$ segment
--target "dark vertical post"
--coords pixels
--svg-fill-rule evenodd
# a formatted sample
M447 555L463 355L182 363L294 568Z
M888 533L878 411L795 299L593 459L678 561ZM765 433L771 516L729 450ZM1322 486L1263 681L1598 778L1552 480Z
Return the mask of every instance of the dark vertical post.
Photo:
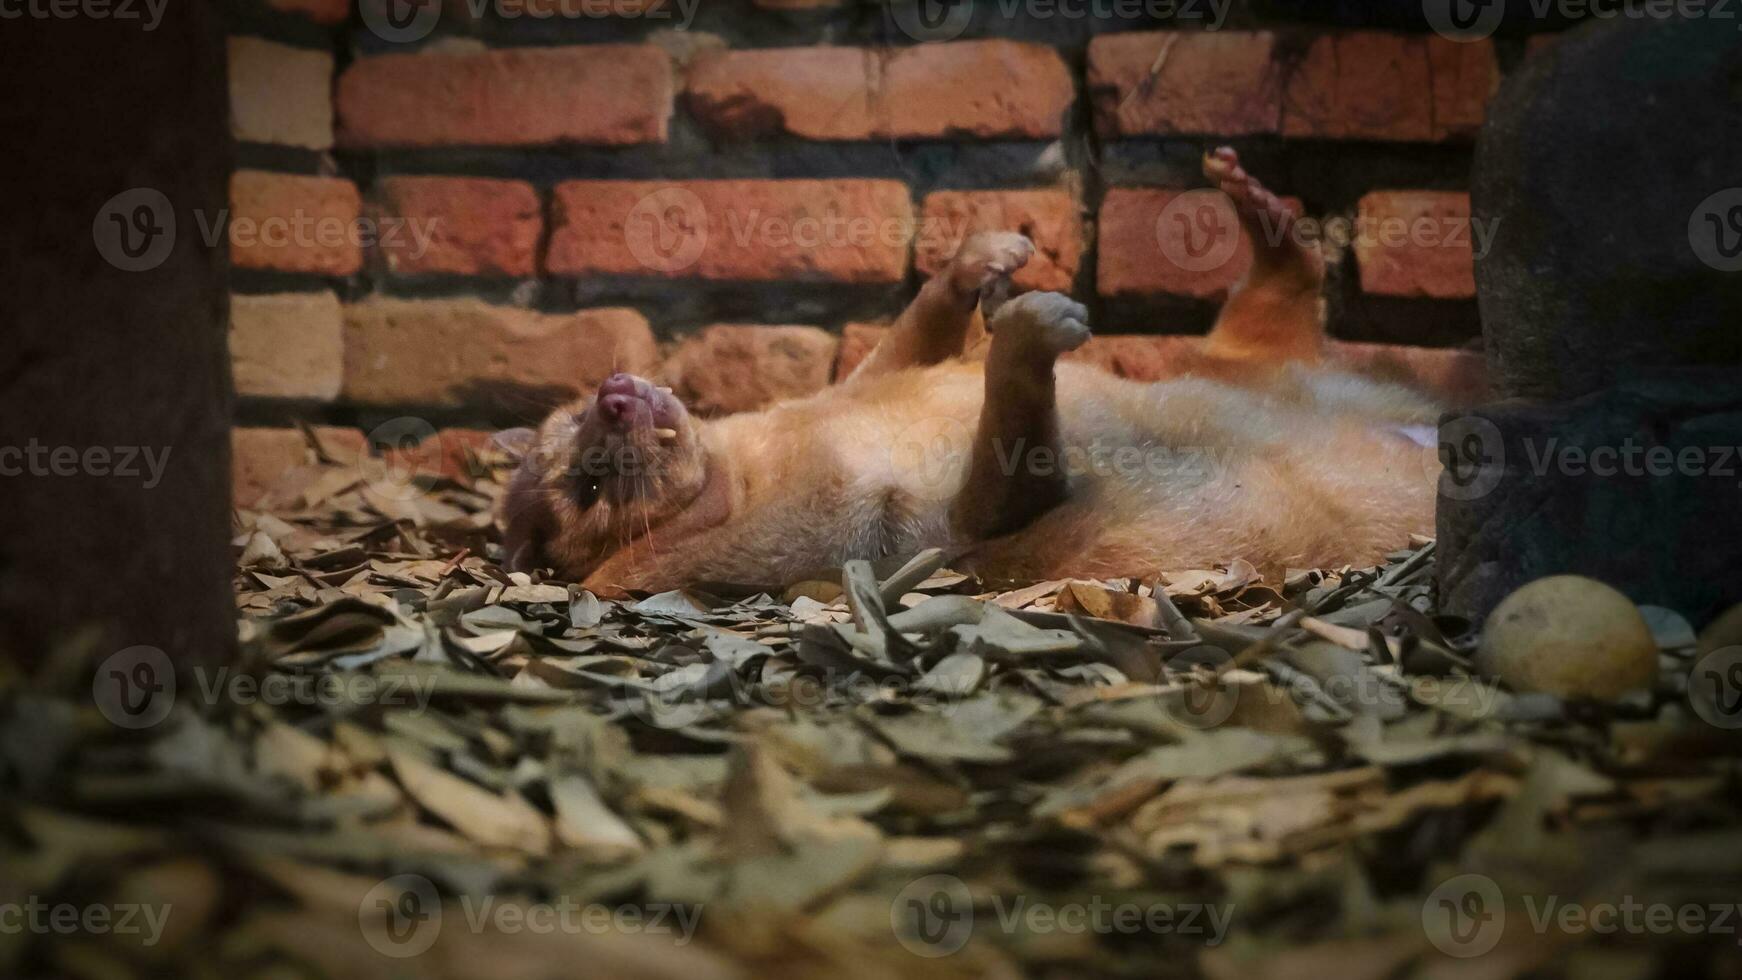
M4 22L5 54L0 57L0 132L8 149L0 169L0 451L0 654L31 664L58 648L98 654L138 645L157 647L183 667L228 658L235 635L228 583L230 385L227 358L227 264L221 222L230 165L225 60L220 5L196 0L155 0L133 4L19 5L22 16Z

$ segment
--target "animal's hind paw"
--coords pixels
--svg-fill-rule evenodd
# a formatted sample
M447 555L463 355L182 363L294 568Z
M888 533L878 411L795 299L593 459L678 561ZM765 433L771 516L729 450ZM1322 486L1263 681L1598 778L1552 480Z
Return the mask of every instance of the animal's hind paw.
M1283 200L1244 169L1235 150L1229 147L1222 147L1206 153L1202 163L1203 173L1216 187L1226 193L1236 209L1246 220L1259 222L1261 226L1287 232L1298 217L1294 207Z
M1033 243L1024 235L1014 232L981 232L966 239L951 261L948 274L954 287L964 295L981 290L1011 276L1031 259L1035 250Z
M999 336L1014 335L1016 339L1033 344L1055 354L1075 350L1088 341L1091 335L1086 307L1063 294L1052 292L1030 292L1009 301L998 312L990 325L993 332Z

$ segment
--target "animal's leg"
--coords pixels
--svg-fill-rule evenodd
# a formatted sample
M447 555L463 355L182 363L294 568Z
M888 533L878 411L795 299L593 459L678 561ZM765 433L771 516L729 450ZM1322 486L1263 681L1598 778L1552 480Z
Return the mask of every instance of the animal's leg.
M1029 239L1019 233L993 232L973 235L959 248L949 267L926 283L879 343L850 376L849 383L910 367L936 364L969 351L984 339L985 332L979 307L983 290L1006 278L1027 263L1035 250Z
M1254 259L1250 275L1225 304L1205 344L1205 352L1222 357L1279 361L1317 361L1322 350L1324 311L1321 289L1325 266L1316 245L1300 241L1295 232L1296 212L1242 168L1236 152L1225 146L1206 155L1202 167L1207 178L1230 198L1253 246Z
M1090 338L1085 307L1058 293L1028 293L1009 302L993 316L991 342L985 369L985 399L972 446L969 474L963 489L951 506L954 529L971 539L982 540L1016 531L1066 499L1069 479L1062 458L1053 366L1061 353L1076 349Z

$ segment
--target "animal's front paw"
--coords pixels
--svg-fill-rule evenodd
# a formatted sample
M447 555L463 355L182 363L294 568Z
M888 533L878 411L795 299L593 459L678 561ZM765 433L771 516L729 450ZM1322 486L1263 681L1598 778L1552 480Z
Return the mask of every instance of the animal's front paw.
M1035 248L1030 239L1020 233L1010 232L981 232L965 240L950 263L948 274L955 289L964 296L978 291L1012 275L1032 258Z
M1091 332L1087 324L1088 314L1086 307L1063 294L1052 292L1031 292L1011 300L1001 308L992 320L991 330L1000 337L1011 335L1019 342L1034 344L1055 354L1075 350L1090 339Z

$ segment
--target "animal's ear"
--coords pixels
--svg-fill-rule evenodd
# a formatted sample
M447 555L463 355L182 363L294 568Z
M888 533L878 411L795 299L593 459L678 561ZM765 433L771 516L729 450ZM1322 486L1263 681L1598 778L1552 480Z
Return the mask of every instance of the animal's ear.
M535 430L525 427L517 427L498 432L491 438L495 445L507 453L517 461L523 459L530 451L536 438Z

